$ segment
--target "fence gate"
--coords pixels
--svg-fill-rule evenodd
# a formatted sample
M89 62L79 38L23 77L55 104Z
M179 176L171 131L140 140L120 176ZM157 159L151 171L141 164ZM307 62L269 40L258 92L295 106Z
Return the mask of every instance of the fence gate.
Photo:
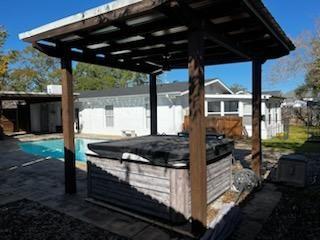
M224 134L228 137L233 138L242 138L243 136L243 130L242 117L232 116L218 116L214 117L206 117L205 119L206 125L206 129L214 132ZM184 121L183 127L184 131L188 131L189 127L189 116L185 116Z

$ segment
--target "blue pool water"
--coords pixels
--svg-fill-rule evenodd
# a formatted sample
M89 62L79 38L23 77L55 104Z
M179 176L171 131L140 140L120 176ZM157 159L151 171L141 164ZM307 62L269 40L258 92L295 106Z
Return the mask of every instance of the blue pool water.
M53 139L51 140L36 141L28 142L24 142L19 144L22 150L28 153L38 155L44 157L50 157L59 159L64 158L64 147L63 140L61 139ZM75 141L76 159L78 161L86 162L86 158L85 153L88 151L87 144L90 143L102 141L103 140L76 139Z

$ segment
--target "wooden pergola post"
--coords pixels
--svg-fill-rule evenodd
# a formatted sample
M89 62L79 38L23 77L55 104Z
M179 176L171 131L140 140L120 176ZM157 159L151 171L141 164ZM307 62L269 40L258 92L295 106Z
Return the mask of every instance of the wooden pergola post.
M193 225L193 233L200 233L206 225L207 211L207 189L206 154L205 137L206 133L204 107L205 94L204 83L204 61L203 57L204 43L204 33L200 30L190 31L188 39L189 43L188 53L189 57L188 61L189 77L189 136L190 166L191 188L191 206Z
M262 69L262 65L263 61L259 60L253 60L252 65L252 158L251 167L254 172L260 177L262 157L261 136L261 89Z
M155 74L150 74L149 88L150 104L150 111L151 115L150 119L151 123L151 135L157 135L157 75Z
M64 148L65 180L65 192L71 194L76 193L76 179L75 156L74 129L74 111L73 88L72 65L72 60L67 57L67 52L63 58L61 58L62 80L62 114L63 128L64 144Z

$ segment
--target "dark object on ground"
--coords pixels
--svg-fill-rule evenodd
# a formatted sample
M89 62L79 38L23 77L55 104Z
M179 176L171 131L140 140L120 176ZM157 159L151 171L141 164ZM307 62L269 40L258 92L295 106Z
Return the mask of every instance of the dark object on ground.
M143 158L148 160L147 164L168 167L172 167L187 168L189 164L189 137L180 137L176 135L167 136L146 136L121 140L106 142L88 144L88 148L92 151L96 153L101 157L111 159L122 160L123 153L128 153L135 154ZM207 137L206 147L207 149L207 158L208 164L212 161L214 161L232 152L234 148L234 141L227 139L219 139Z
M280 189L283 194L280 201L256 238L256 240L303 240L311 240L320 239L320 186L314 186L303 189L290 187L280 187Z
M277 175L278 181L290 185L299 187L303 187L306 186L307 182L307 162L308 164L307 158L303 155L295 154L291 154L289 155L285 155L281 157L278 164Z
M33 201L24 199L19 201L13 202L0 206L0 240L9 240L13 239L18 240L43 240L48 239L59 240L57 239L66 240L64 239L73 240L110 240L108 239L117 240L125 240L126 238L107 231L81 221L62 213L58 212Z
M234 176L234 180L233 184L237 190L241 192L246 191L250 191L259 186L261 182L257 175L251 170L249 169L243 169L243 170L236 172Z
M273 168L269 176L269 180L276 182L280 182L290 186L303 187L315 185L320 185L320 155L316 153L307 153L302 154L294 153L295 154L283 155L280 159L277 168Z

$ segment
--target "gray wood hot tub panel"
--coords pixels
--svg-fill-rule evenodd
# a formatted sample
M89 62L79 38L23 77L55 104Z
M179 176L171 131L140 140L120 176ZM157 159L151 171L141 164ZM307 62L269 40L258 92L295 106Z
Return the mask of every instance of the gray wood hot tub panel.
M190 178L188 169L178 168L168 168L132 162L114 160L92 156L87 156L88 162L88 195L93 198L139 212L175 222L180 222L189 218L191 214ZM210 203L230 188L231 184L231 154L207 166L207 175L208 203Z

